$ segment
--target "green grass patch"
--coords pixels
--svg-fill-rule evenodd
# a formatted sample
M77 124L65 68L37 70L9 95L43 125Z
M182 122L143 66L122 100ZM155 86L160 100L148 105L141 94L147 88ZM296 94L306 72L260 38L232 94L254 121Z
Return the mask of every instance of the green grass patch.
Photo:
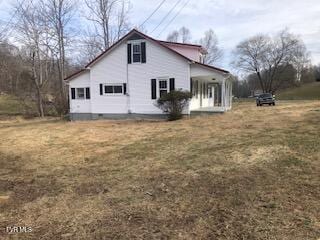
M12 95L3 94L5 95L0 95L0 115L5 116L15 116L19 115L30 116L35 116L37 115L36 104L33 102L29 100L21 100L17 97Z
M276 97L280 100L320 100L320 82L315 82L313 83L305 84L299 87L287 89L283 91L278 93Z
M0 95L0 115L18 115L23 113L23 107L21 103L16 97L9 95Z

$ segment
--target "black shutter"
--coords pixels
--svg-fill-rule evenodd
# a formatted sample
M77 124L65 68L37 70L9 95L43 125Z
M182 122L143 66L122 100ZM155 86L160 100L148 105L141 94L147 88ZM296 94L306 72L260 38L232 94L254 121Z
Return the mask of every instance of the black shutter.
M170 78L170 92L175 90L175 78Z
M88 86L86 89L86 99L90 99L90 89Z
M190 92L193 93L193 85L192 78L190 78Z
M151 97L152 99L156 99L156 79L151 79Z
M71 99L75 99L75 88L71 88Z
M146 43L145 42L141 42L141 59L142 63L146 63Z
M127 84L125 82L123 85L123 94L125 95L127 92Z
M100 95L103 95L103 84L100 84Z
M127 52L128 64L131 64L132 55L131 50L132 52L131 44L127 44Z

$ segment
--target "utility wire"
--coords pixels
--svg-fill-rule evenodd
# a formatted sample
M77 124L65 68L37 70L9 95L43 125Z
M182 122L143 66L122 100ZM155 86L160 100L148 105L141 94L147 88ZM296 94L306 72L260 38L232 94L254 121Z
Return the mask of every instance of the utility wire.
M168 23L161 31L158 35L157 37L161 37L160 36L167 28L175 19L186 6L190 1L191 0L187 0L185 3L176 14Z
M162 1L157 7L145 20L142 24L140 24L139 28L140 28L154 15L166 1L167 0L162 0Z
M157 28L158 30L158 28L166 19L177 6L181 1L182 0L178 0L176 3L170 10L161 20L157 26L151 31L151 35Z

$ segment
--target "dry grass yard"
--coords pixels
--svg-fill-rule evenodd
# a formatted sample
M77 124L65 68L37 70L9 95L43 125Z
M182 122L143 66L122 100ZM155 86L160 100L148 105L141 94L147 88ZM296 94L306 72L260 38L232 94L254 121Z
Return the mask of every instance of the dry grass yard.
M225 114L199 117L173 122L139 121L111 121L65 122L54 119L38 120L24 120L16 117L0 118L0 239L245 239L318 240L320 236L320 101L315 101L280 102L276 107L265 106L257 108L254 103L237 103L232 111ZM6 226L32 226L32 232L9 235L4 231Z

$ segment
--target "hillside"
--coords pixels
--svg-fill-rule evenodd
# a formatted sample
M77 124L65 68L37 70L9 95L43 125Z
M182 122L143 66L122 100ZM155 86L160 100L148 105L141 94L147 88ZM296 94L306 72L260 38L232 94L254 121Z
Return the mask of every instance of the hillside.
M314 82L316 83L311 83L295 88L287 89L277 94L277 99L284 100L320 100L320 82Z
M9 95L3 95L0 95L0 115L14 115L21 114L23 109L21 105L17 99Z

